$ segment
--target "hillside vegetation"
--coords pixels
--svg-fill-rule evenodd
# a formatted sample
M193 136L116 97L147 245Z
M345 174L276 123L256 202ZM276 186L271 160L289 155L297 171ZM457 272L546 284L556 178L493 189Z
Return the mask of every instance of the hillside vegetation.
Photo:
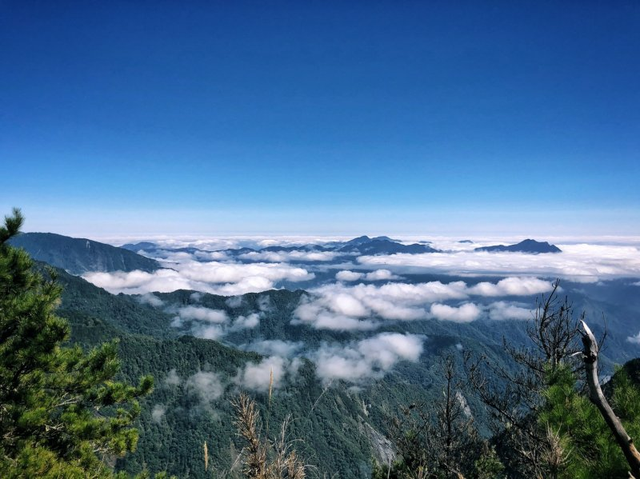
M72 274L82 274L88 272L100 272L123 271L127 272L138 270L149 272L155 271L161 267L158 262L127 250L91 240L82 238L73 238L51 233L23 233L12 238L10 244L16 247L25 249L34 259L65 270Z
M374 379L322 381L310 356L319 348L338 343L352 345L368 336L360 331L319 330L291 323L295 310L308 292L279 290L228 297L183 290L149 296L113 295L65 271L31 261L24 252L9 246L7 240L15 236L22 220L18 215L8 218L2 233L0 272L3 312L0 369L5 386L0 421L5 432L1 453L3 477L36 477L50 471L63 477L83 477L83 467L98 477L109 477L116 470L130 475L159 470L181 477L239 476L238 459L246 443L238 434L238 397L248 391L261 419L264 437L275 438L282 423L290 422L287 435L310 476L328 474L344 477L527 477L623 477L628 468L599 413L582 393L580 369L569 356L547 368L548 352L540 348L526 322L506 321L498 328L490 322L452 323L434 320L389 323L380 330L385 333L413 333L425 338L424 351L417 362L400 362ZM639 368L634 360L617 373L606 389L614 408L633 436L639 434L640 396L636 387ZM193 324L177 319L184 308L202 308L235 318L259 313L260 320L253 327L229 328L216 340L193 337ZM298 355L283 358L282 376L274 377L274 359L251 351L253 344L272 340L288 341L300 348ZM623 318L613 315L612 327L625 328ZM148 378L147 374L156 378L153 392ZM505 416L505 411L517 411L517 416ZM616 349L609 354L629 354Z

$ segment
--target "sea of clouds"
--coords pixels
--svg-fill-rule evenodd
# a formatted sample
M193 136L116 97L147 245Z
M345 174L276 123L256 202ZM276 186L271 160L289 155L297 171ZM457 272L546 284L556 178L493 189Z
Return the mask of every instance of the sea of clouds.
M367 256L341 255L331 251L308 251L301 246L346 238L155 238L155 243L164 248L196 247L201 250L192 253L161 250L152 254L141 252L158 260L164 268L154 272L92 272L82 275L86 280L113 293L137 294L139 300L174 315L173 325L199 337L218 340L235 331L256 328L270 309L267 303L251 314L235 315L194 304L180 307L165 304L152 292L170 292L182 289L205 293L229 296L227 305L241 302L240 295L286 287L306 290L291 319L291 323L319 330L358 331L367 337L356 341L326 343L311 350L301 343L279 340L257 341L239 347L264 355L264 360L247 363L227 385L215 373L205 371L189 378L168 377L167 381L181 384L194 394L202 394L209 398L218 398L227 387L239 387L260 392L267 391L271 376L276 389L296 377L303 357L315 363L317 377L327 385L337 379L355 384L384 375L400 361L418 361L427 338L417 335L376 331L391 322L432 320L467 323L482 319L491 321L524 320L533 317L534 297L551 292L555 277L585 284L620 278L640 278L640 253L638 240L600 239L589 242L578 240L555 242L562 253L536 255L520 253L476 252L474 248L495 244L512 244L524 238L494 239L464 243L448 238L434 239L430 245L444 251L440 253ZM413 274L450 275L465 279L418 282L410 278ZM227 250L243 247L258 249L275 245L294 247L286 251L260 251L232 254ZM160 404L153 417L161 418L164 412ZM639 334L628 338L631 343L640 344ZM477 276L493 278L489 281L472 280ZM406 244L417 239L408 238Z
M562 252L553 254L533 254L502 252L478 252L466 250L414 255L402 254L379 256L360 256L357 263L374 268L383 266L388 269L403 271L416 271L425 270L447 274L464 274L532 275L563 278L579 282L593 282L622 277L638 277L640 273L640 252L637 246L589 244L568 244L559 246Z
M299 283L303 289L312 284L318 272L337 269L336 281L349 282L398 281L403 274L432 273L465 276L493 275L498 276L531 276L568 279L579 282L592 282L623 277L640 277L640 252L636 238L624 244L621 239L608 243L596 242L557 243L563 253L534 255L521 253L475 252L475 248L492 244L507 244L514 240L496 239L464 244L450 239L433 240L432 246L444 251L440 253L354 256L348 261L334 262L338 255L331 251L308 251L301 249L281 252L265 251L248 252L237 256L228 255L227 250L242 247L261 248L277 245L293 247L309 244L321 244L341 238L315 238L288 237L284 238L234 238L230 239L208 238L191 239L159 238L154 241L163 248L177 248L192 247L202 249L195 253L158 251L151 255L140 252L158 259L165 268L152 273L139 271L127 272L92 272L85 274L84 278L96 285L114 293L139 294L187 289L229 296L278 288L285 284Z

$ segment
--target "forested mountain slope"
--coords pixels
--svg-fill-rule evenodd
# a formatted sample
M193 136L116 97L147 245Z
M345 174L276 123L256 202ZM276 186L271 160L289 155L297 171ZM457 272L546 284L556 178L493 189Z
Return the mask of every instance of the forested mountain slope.
M73 238L51 233L23 233L14 238L10 242L13 246L23 248L35 259L63 269L73 274L82 274L89 271L93 272L130 271L139 270L147 272L155 271L161 267L157 261L137 254L131 251L91 240L82 238Z

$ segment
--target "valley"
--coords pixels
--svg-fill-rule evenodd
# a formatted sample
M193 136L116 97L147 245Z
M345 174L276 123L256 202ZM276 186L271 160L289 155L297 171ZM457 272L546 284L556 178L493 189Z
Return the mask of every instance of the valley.
M37 257L56 258L57 276L64 289L58 314L71 322L72 341L87 347L117 338L122 364L122 378L132 381L146 373L155 376L156 390L144 401L139 423L140 439L137 451L118 461L117 468L135 473L145 467L185 477L203 477L201 445L208 442L214 471L228 471L240 447L233 423L232 399L242 391L253 395L274 425L291 416L290 436L297 441L297 451L319 471L330 471L342 477L370 477L373 458L383 462L395 449L380 449L380 441L394 433L388 425L407 404L436 401L441 391L440 365L444 357L455 357L459 375L463 376L463 355L486 356L505 370L513 368L502 344L527 345L526 328L540 297L551 290L552 277L488 275L449 275L412 268L366 269L360 259L372 256L370 244L393 243L388 250L377 250L373 256L443 254L441 250L406 252L398 241L365 237L341 243L244 249L207 250L193 247L163 248L146 243L125 249L41 236L32 242L26 233L15 243ZM640 347L633 337L640 312L637 279L609 277L596 283L561 279L562 294L571 298L576 314L583 311L596 334L607 332L606 349L602 352L603 375L612 374L614 366L638 356ZM463 392L480 431L489 436L487 412L469 390ZM123 271L115 259L129 255L136 265L157 260L158 269ZM162 270L180 274L186 285L204 285L198 289L183 289L181 281L163 282ZM462 248L477 248L477 244L462 243ZM225 289L243 294L216 294ZM94 250L104 256L96 263Z

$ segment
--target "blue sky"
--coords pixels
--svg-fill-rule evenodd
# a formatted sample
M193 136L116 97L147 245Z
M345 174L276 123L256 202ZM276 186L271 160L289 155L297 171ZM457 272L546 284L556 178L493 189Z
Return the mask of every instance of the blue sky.
M634 1L592 2L400 2L354 1L344 2L0 1L0 209L21 206L28 220L26 230L90 236L161 234L520 234L529 236L549 234L640 235L640 4Z

